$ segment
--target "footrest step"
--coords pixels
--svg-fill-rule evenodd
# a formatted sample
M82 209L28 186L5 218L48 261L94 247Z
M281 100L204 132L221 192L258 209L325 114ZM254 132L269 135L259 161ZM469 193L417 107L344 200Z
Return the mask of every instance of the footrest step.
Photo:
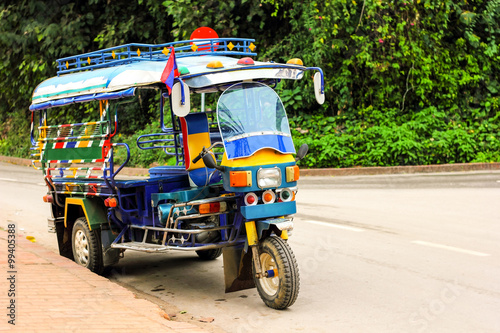
M120 243L112 244L111 246L112 248L125 249L151 253L154 252L161 252L166 251L170 248L168 246L164 245L155 244L139 242L123 242L125 243Z

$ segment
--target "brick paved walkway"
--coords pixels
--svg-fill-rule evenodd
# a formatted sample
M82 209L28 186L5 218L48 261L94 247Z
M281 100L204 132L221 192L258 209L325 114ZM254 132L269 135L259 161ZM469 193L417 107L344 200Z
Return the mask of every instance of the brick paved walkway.
M163 311L156 305L146 300L137 299L132 292L102 277L95 274L67 259L38 245L18 236L15 251L15 301L16 311L15 326L8 323L8 307L11 299L8 295L10 287L9 277L7 232L0 230L0 309L0 331L33 332L138 332L206 332L200 328L189 323L170 321L163 317Z

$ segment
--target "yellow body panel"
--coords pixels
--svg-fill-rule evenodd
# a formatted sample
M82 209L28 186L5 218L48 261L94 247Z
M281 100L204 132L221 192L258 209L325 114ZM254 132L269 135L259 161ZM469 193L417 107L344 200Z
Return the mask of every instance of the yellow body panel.
M210 141L210 137L208 132L202 132L204 133L190 134L188 138L188 143L189 155L192 161L201 151L203 147L207 148L211 145ZM193 170L204 167L206 166L201 158L197 163L191 163L188 171Z
M288 234L287 230L282 230L281 235L280 237L285 240L289 239L288 238Z
M87 220L88 226L89 226L89 230L92 230L91 226L89 222L90 221L88 215L87 217L87 212L85 206L83 202L83 199L77 198L66 198L65 205L64 224L65 227L67 227L67 215L68 205L76 205L81 206Z
M246 222L245 225L247 235L248 243L249 246L257 245L258 243L258 237L255 222L253 221L248 221L250 222Z
M249 157L229 160L228 159L225 153L221 162L221 165L229 167L241 167L256 166L272 164L293 162L295 161L294 157L290 154L283 154L273 149L267 148L259 150Z

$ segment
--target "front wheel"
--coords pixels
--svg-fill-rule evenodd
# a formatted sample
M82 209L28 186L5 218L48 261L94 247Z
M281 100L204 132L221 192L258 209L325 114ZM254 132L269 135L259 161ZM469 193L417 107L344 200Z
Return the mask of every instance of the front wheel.
M72 246L74 261L79 264L98 274L101 274L104 268L103 263L102 251L97 234L94 230L91 231L85 218L81 217L76 220L73 226L72 235Z
M299 273L297 263L294 255L290 247L286 241L276 236L272 236L261 242L258 249L262 272L268 272L270 277L266 277L256 278L255 266L253 265L253 273L255 284L261 298L267 306L276 309L284 309L292 305L298 296L300 281Z

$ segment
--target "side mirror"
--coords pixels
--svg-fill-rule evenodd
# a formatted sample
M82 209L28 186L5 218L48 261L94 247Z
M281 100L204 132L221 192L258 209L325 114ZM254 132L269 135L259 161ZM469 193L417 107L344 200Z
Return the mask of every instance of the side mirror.
M320 72L316 72L313 79L314 85L314 91L317 102L321 105L323 104L325 100L324 87L323 77L321 73Z
M207 167L211 169L216 169L222 171L224 171L224 167L222 166L218 166L214 157L212 154L213 153L206 153L202 158L205 165Z
M172 88L171 97L172 109L174 114L179 117L183 117L190 113L190 91L189 86L185 83L181 81L176 81Z
M307 144L303 144L299 149L296 155L296 159L294 160L298 161L304 158L306 155L308 151L308 146Z

